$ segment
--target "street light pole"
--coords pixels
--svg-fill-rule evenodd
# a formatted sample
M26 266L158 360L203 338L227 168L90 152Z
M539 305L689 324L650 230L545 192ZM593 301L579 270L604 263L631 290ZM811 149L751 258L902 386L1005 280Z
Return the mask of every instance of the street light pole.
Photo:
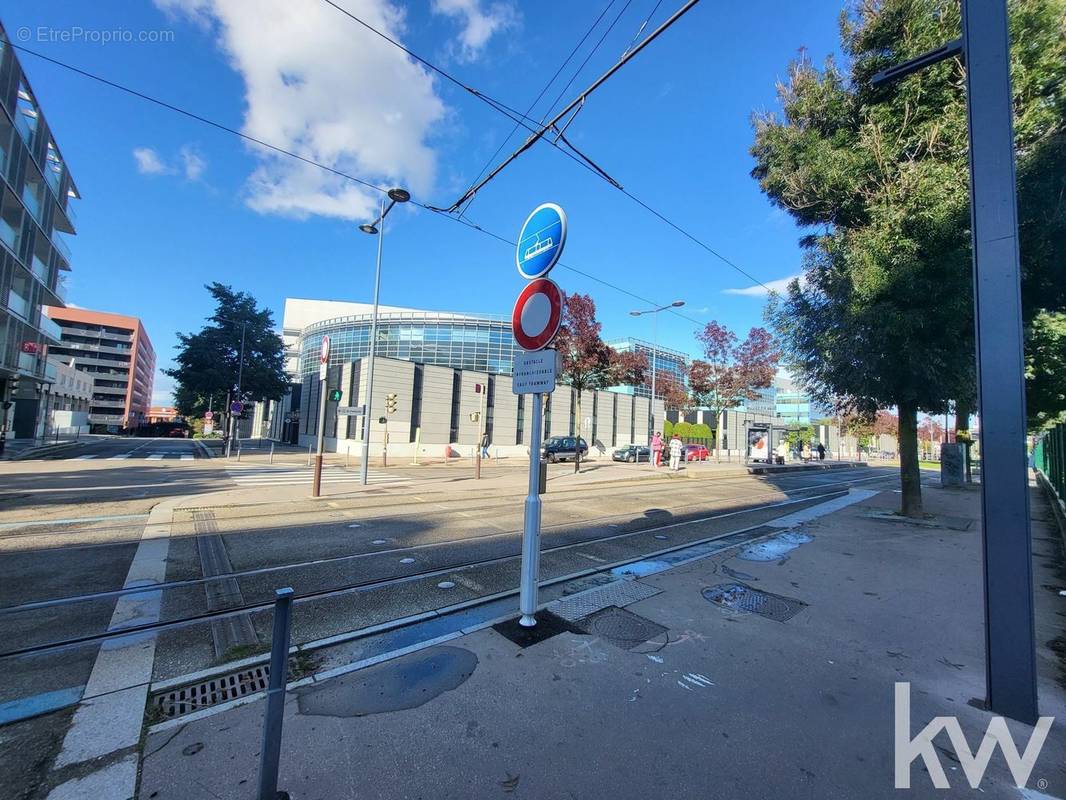
M235 390L236 394L235 401L241 402L241 395L246 335L247 321L239 321L229 318L216 317L217 320L234 324L240 324L242 332L240 349L237 381ZM236 419L233 413L232 409L226 409L230 420L230 436L226 448L226 456L229 457L236 432Z
M368 484L369 449L372 412L372 397L375 366L376 336L378 317L382 253L384 229L384 219L395 204L399 202L407 202L411 196L405 189L395 188L388 191L389 202L387 206L383 197L379 216L375 222L359 225L360 230L365 233L378 236L373 301L368 358L368 373L364 410L362 455L360 469L360 479L363 486Z
M657 321L659 312L673 308L682 307L685 303L681 299L654 309L639 311L631 311L630 315L636 317L648 314L653 315L653 343L651 365L651 395L649 400L648 427L649 448L655 431L654 410L654 402L656 394L657 362L658 339L657 334ZM653 469L656 467L654 453L652 453L650 460Z

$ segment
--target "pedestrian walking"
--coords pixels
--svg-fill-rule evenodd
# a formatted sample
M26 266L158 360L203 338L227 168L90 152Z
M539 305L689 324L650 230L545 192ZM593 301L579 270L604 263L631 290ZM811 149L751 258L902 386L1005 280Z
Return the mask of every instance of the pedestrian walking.
M809 443L805 443L803 446L802 455L802 460L809 463L812 457L812 452Z
M661 457L664 443L660 432L656 431L653 436L651 446L655 467L659 467L661 464Z
M823 443L820 442L817 447L818 457L820 461L824 461L826 456L826 449Z
M680 461L683 449L683 445L678 435L674 434L669 444L670 462L670 467L674 472L679 470Z

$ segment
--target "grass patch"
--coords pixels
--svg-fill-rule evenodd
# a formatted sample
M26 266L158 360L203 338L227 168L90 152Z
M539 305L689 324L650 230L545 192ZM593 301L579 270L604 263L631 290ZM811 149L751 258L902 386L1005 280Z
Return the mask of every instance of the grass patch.
M233 646L227 649L223 654L216 662L218 664L224 664L235 661L270 652L270 648L268 645L260 644L253 645L243 644Z

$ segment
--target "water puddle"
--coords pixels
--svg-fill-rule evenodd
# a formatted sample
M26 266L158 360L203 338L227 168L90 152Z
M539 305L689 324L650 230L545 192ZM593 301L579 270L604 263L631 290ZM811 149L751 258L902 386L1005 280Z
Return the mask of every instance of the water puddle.
M784 561L788 559L788 554L800 546L813 540L814 536L796 531L789 531L763 541L747 546L736 556L743 560L758 562Z
M318 686L306 687L297 690L299 713L307 715L343 717L357 717L416 708L446 692L455 689L468 679L478 665L478 657L472 652L461 647L439 646L414 653L329 680Z

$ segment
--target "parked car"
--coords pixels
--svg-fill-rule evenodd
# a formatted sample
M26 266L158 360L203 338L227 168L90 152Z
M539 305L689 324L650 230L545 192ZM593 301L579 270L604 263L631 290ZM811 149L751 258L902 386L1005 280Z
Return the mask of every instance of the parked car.
M622 462L634 463L639 461L644 462L650 462L651 456L650 448L633 445L629 445L615 450L612 454L612 460Z
M693 443L685 446L684 458L686 462L691 461L706 461L709 457L709 450L705 445Z
M167 434L168 438L187 438L187 430L183 428L174 428Z
M550 437L542 447L542 457L551 463L575 459L579 448L583 458L588 453L588 446L583 438L570 436Z

